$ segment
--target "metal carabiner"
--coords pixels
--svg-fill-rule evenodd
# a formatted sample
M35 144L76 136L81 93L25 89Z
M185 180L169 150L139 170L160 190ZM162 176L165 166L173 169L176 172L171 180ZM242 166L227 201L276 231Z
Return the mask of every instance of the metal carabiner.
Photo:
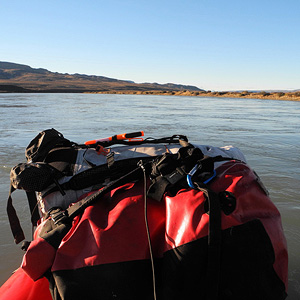
M194 189L195 189L195 187L192 181L192 178L193 176L199 168L200 166L201 168L201 164L199 164L197 163L193 168L187 175L187 182L189 186L190 187ZM202 182L205 184L209 183L216 175L216 171L214 169L213 174L210 178L209 178Z
M190 187L194 189L195 189L195 187L192 181L192 179L193 175L194 175L200 166L198 163L193 167L193 168L187 175L187 182L189 186Z

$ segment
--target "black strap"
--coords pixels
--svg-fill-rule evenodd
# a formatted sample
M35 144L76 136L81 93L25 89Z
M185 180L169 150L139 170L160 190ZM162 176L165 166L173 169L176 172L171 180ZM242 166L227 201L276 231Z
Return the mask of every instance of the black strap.
M7 213L12 233L16 244L18 244L25 239L25 236L15 209L12 202L12 194L16 189L11 185L10 187L8 199L7 204ZM35 192L26 192L31 215L31 222L33 227L37 225L37 223L40 218L39 212L37 206L37 201Z
M220 202L217 195L214 192L210 191L208 192L209 206L209 224L208 247L208 253L207 276L207 300L213 300L218 299L219 286L220 278L220 271L221 242L221 209Z
M101 198L102 196L116 188L126 183L134 181L141 178L143 175L143 171L141 167L138 167L133 170L125 175L116 180L111 182L100 190L94 193L75 203L58 216L56 214L55 221L56 224L65 223L71 222L74 218L76 216L80 215L85 209L93 204ZM146 171L146 175L150 173L150 163L143 164Z
M172 186L173 186L187 176L183 169L178 167L172 172L171 173L164 176L161 175L153 179L152 178L152 183L149 188L147 192L147 196L157 201L161 201L165 192Z
M31 214L31 222L33 226L36 226L38 221L39 221L40 217L40 215L38 209L38 205L37 201L36 194L35 192L27 192L26 190L26 193L28 201Z
M96 185L98 185L104 182L108 179L112 181L116 180L121 177L128 173L136 168L139 161L143 161L145 163L153 161L157 157L153 157L133 158L124 160L114 161L113 167L109 167L108 164L100 165L86 170L75 175L68 181L62 184L58 187L57 185L52 188L43 194L42 197L45 197L50 194L54 192L59 191L59 187L63 190L79 190Z
M208 249L207 272L207 283L206 300L217 300L218 298L220 278L220 268L221 260L220 262L221 252L221 206L219 198L217 194L211 190L204 184L195 183L198 190L203 192L208 202L209 210L209 220L208 243Z
M11 229L16 245L25 239L25 236L20 224L20 222L15 209L12 203L12 198L11 196L12 192L16 189L14 189L11 184L10 188L9 195L7 203L7 213Z
M196 162L203 158L203 154L201 150L188 143L185 141L181 142L182 147L176 154L172 155L167 153L160 157L152 166L152 171L150 176L152 180L152 183L149 188L147 194L149 197L158 201L161 201L166 190L173 186L178 185L187 175L190 170L195 166ZM182 187L187 187L185 184L185 180Z

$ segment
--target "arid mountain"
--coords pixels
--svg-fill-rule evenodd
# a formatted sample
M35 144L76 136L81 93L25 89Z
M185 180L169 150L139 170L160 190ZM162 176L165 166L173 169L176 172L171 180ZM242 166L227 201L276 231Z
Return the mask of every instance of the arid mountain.
M109 91L154 91L158 90L173 91L187 90L194 91L200 91L202 90L194 86L190 86L170 83L165 84L151 83L144 83L138 84L131 81L113 79L101 76L78 74L72 74L52 72L42 68L32 68L26 65L0 61L0 91L25 92L76 92Z

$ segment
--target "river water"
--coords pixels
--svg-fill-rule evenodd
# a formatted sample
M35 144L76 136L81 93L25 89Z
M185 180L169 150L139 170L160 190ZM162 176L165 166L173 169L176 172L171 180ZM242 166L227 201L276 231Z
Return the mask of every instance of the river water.
M134 95L61 94L0 94L0 237L0 285L8 278L11 272L19 266L23 254L19 246L14 245L6 215L6 201L9 188L9 174L11 167L21 162L25 162L24 149L39 132L45 129L54 128L63 133L65 137L75 142L80 143L97 138L101 138L120 133L144 130L146 137L162 137L177 134L185 134L192 143L216 146L233 145L239 148L245 155L249 164L260 176L270 193L271 198L281 213L283 225L289 248L289 300L300 299L300 102L250 99L213 98L170 96ZM30 219L24 193L17 190L14 194L14 203L26 235L30 235Z

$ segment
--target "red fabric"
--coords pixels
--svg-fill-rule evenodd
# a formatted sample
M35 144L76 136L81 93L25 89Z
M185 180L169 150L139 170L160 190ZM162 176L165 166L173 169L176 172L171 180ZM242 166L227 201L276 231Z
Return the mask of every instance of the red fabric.
M216 192L220 192L226 190L234 194L237 205L233 213L227 216L222 212L222 230L245 223L254 219L259 219L264 226L271 240L275 254L274 270L287 287L288 263L287 243L284 235L279 212L271 200L263 191L257 182L257 177L251 169L243 163L235 162L236 163L229 162L219 167L217 171L218 176L209 187ZM182 190L175 197L166 196L166 250L177 247L189 242L208 235L208 228L209 216L204 211L204 204L205 200L203 194L194 190Z
M37 237L31 242L27 252L30 255L24 255L22 263L22 268L34 281L44 276L44 273L51 268L54 258L56 254L56 249L55 249L43 239L39 237Z
M286 287L288 283L288 260L287 243L283 231L280 213L274 204L265 193L257 181L257 177L249 167L242 163L226 163L218 169L218 176L219 180L214 181L211 188L218 192L224 190L224 188L233 193L237 199L237 206L234 212L229 216L222 216L222 229L223 229L233 226L234 222L241 224L254 219L259 219L262 223L271 240L275 254L275 259L274 268L280 279L284 282Z
M144 208L143 185L139 184L128 184L112 191L111 195L107 195L93 206L87 208L81 218L76 219L76 224L63 240L56 255L52 268L52 270L74 269L83 267L89 265L94 265L124 261L129 261L149 258L149 249L144 217ZM162 256L163 241L165 227L164 208L164 204L153 201L148 201L148 217L152 243L157 246L154 252L155 256Z
M0 289L0 299L3 300L52 300L52 298L49 289L49 284L46 278L42 278L34 282L22 269L18 269L2 286Z
M143 182L125 184L106 195L94 205L86 209L81 217L76 217L72 228L64 238L56 253L40 239L36 239L25 255L23 267L35 279L40 277L48 266L52 265L52 271L65 270L110 263L138 260L149 258L149 250L144 218ZM228 216L222 213L222 230L242 224L254 219L260 219L269 235L273 245L276 259L274 268L281 280L287 285L287 247L281 224L280 215L277 209L256 181L256 176L247 165L237 162L228 162L217 169L217 175L210 187L216 192L227 190L235 195L237 202L236 210ZM209 215L204 212L204 193L191 189L179 191L176 196L166 195L165 201L157 202L148 198L148 219L153 249L155 257L162 257L164 252L170 249L208 235Z

